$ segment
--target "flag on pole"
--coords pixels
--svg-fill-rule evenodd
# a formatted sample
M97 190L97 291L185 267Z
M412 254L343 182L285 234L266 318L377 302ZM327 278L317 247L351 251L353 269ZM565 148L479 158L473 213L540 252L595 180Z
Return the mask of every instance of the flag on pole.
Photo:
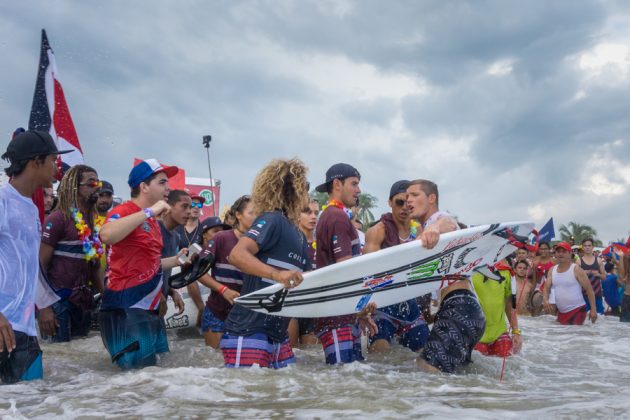
M553 222L553 218L550 218L548 222L540 229L539 234L539 241L542 242L548 242L552 239L555 238L555 231Z
M58 78L57 68L53 51L50 46L45 30L42 30L40 57L36 84L29 121L29 129L49 132L56 141L59 150L73 150L73 152L59 156L58 163L63 172L74 165L83 163L83 153L79 141L69 110L61 84Z

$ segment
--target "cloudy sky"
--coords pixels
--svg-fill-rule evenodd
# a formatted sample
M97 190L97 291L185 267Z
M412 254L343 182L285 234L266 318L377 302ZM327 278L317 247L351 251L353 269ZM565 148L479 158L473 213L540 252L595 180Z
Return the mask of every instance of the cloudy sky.
M88 164L96 167L101 177L111 181L120 195L127 196L126 179L134 157L151 157L186 168L188 176L207 177L207 162L201 139L204 134L212 134L212 175L222 181L221 206L248 192L255 174L272 158L299 156L310 168L311 184L322 183L326 169L335 162L353 163L362 174L362 189L380 198L378 213L386 210L389 186L398 179L428 178L440 185L441 205L469 224L528 219L541 225L552 215L557 225L571 221L593 225L604 242L629 235L630 184L630 8L625 2L589 1L396 1L173 1L95 2L1 2L0 7L0 117L0 136L7 139L17 126L27 126L36 76L41 28L45 28L56 56L59 74Z

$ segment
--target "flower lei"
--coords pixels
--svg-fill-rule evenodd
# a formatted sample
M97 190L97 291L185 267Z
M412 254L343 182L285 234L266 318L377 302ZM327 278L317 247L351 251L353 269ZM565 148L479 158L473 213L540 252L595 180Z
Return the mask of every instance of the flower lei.
M352 219L353 214L351 210L347 208L340 202L334 199L331 199L328 203L322 206L322 211L324 211L327 207L332 206L342 209L348 215L349 219Z
M84 258L88 261L101 257L104 251L98 235L104 220L102 216L97 217L94 223L94 234L84 220L83 215L77 208L72 208L71 211L76 228L83 247Z
M412 240L416 239L418 231L418 227L420 226L419 222L415 220L410 220L409 225L409 239Z

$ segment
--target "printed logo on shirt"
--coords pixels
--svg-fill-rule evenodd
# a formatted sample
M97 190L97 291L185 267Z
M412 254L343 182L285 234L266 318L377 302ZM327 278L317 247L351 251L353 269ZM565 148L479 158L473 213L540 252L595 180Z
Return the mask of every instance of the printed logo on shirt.
M142 225L142 229L146 232L150 232L150 227L147 221L144 221Z
M46 230L50 230L51 229L53 225L52 222L48 222L46 226Z
M266 224L266 221L265 220L262 220L255 226L260 229Z

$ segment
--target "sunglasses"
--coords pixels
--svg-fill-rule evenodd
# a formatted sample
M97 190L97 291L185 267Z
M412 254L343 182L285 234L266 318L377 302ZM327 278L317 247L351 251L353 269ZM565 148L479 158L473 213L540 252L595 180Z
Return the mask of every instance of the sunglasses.
M395 198L394 203L397 207L401 207L405 205L406 201L402 199L396 199Z
M89 180L89 181L82 183L78 184L81 186L87 186L93 188L100 187L98 188L102 187L102 182L99 180Z
M192 208L196 208L194 207L201 209L203 207L203 203L197 203L193 202L191 205Z

